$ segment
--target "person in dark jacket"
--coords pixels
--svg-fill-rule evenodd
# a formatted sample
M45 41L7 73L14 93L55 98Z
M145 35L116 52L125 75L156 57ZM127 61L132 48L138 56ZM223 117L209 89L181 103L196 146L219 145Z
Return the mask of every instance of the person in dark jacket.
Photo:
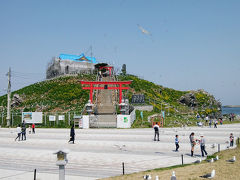
M67 142L71 142L72 141L74 145L75 136L75 132L74 125L72 125L70 132L70 140Z
M159 138L159 125L156 123L153 127L155 133L154 136L154 141L157 141L155 140L160 141ZM157 136L157 140L156 138Z
M22 134L22 140L26 140L26 128L25 124L23 125L22 126L21 132Z

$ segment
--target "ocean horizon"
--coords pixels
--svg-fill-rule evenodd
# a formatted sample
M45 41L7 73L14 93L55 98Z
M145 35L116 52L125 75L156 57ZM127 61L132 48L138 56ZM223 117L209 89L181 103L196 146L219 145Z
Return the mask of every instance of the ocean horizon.
M222 114L228 114L233 113L239 115L240 115L240 107L227 107L223 106L222 109Z

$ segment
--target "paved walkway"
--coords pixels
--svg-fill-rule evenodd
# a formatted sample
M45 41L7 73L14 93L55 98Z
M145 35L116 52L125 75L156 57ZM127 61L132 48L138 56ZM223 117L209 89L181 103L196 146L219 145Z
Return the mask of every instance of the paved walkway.
M66 180L85 179L95 179L112 176L122 175L122 162L125 162L125 173L131 173L151 169L181 164L181 154L184 154L184 163L189 163L194 161L200 157L200 147L197 145L195 153L196 157L189 157L190 150L189 137L190 132L195 132L197 139L203 132L207 142L207 150L209 154L216 152L218 147L210 148L213 143L220 144L221 151L229 145L225 142L229 140L229 134L233 132L236 140L239 136L240 124L226 125L220 126L216 129L207 127L203 128L196 127L186 128L165 128L160 130L160 142L153 141L153 129L76 129L76 144L68 144L69 133L69 129L36 129L36 134L29 134L26 141L14 141L16 134L15 129L0 128L0 179L14 180L13 179L23 180L33 179L33 170L37 168L37 179L42 180L49 179L53 180L58 179L58 168L56 165L56 155L52 154L59 149L69 149L68 158L69 162L66 167ZM175 152L174 138L177 133L179 135L180 143L180 152Z

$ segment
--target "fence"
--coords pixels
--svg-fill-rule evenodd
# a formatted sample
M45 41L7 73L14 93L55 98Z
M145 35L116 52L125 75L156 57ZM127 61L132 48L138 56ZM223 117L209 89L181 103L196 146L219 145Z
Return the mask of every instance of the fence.
M71 125L74 121L74 116L81 115L81 112L43 112L42 115L42 123L37 125L44 127L57 127L61 128L66 127L70 127ZM10 123L11 127L16 127L17 125L22 123L22 113L18 112L12 112L11 115ZM0 117L0 122L1 126L5 127L7 124L7 119L6 121L7 115L7 113L5 112L1 112ZM52 122L49 118L49 116L55 116L55 120L53 121Z

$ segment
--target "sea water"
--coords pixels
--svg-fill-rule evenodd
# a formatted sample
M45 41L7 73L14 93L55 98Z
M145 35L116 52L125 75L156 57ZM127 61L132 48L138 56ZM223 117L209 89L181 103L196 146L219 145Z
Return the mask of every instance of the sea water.
M228 114L233 113L237 115L240 115L240 107L222 107L222 114Z

